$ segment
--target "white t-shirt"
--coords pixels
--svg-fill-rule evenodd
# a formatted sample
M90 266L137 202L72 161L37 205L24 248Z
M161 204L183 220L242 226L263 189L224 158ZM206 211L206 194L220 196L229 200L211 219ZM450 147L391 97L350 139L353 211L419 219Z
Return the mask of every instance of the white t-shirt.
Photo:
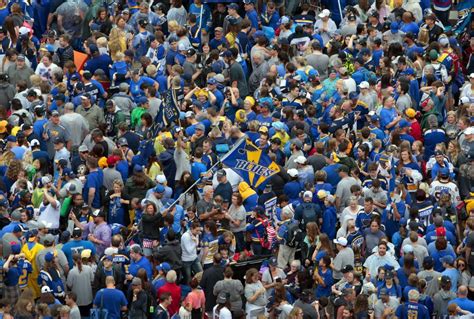
M213 309L213 315L212 319L232 319L232 315L230 311L230 310L225 307L220 309L219 313L216 313L218 305L216 305Z
M45 206L42 202L39 209L39 216L37 220L39 222L43 222L49 230L50 229L58 229L59 227L60 211L61 206L59 201L56 200L56 210L50 203Z

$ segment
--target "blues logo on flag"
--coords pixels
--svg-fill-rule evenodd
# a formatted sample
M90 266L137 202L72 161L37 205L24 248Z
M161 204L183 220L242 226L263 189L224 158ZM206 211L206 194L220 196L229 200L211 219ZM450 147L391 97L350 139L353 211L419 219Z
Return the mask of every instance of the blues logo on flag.
M270 177L279 172L280 170L279 166L269 158L270 157L257 147L249 140L245 139L237 143L237 145L220 161L224 164L231 168L237 173L253 188L260 188L264 186Z

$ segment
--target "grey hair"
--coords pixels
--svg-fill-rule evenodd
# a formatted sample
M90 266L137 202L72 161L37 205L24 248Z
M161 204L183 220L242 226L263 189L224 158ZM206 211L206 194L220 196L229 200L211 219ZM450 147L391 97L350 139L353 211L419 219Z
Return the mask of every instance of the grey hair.
M73 111L74 109L74 104L70 102L68 102L64 105L64 109L66 110Z
M176 271L172 270L170 270L166 275L166 281L169 283L175 283L177 279L177 276Z
M438 126L438 120L436 115L432 114L427 117L427 123L428 123L430 128L437 128Z

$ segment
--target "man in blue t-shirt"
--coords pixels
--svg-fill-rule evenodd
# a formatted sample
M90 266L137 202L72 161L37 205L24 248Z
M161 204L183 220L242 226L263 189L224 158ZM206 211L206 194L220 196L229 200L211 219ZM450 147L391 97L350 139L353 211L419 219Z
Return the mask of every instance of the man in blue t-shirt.
M98 291L94 300L94 308L103 308L107 310L109 319L117 319L121 318L121 312L127 311L127 306L128 302L123 292L115 288L115 281L113 276L106 276L106 288L102 289Z
M98 160L93 157L89 157L86 162L86 165L90 173L87 176L86 182L83 191L83 197L85 202L91 207L95 209L101 209L101 200L100 191L103 184L103 172L98 167Z
M457 295L458 297L452 300L448 303L448 305L453 304L453 303L460 307L463 310L468 311L472 313L474 313L474 301L467 298L468 290L466 286L462 285L458 287Z
M255 4L254 0L244 0L244 6L246 13L245 17L251 22L251 34L253 34L258 28L259 23L257 11L255 9Z
M86 240L82 240L82 231L79 227L75 227L72 233L72 240L63 245L62 249L68 261L70 269L72 269L74 265L72 255L76 253L79 254L86 249L90 249L94 257L96 253L95 246L90 241Z
M429 313L427 307L417 302L419 301L420 294L417 290L413 289L408 292L408 296L409 302L408 302L397 307L396 314L397 318L402 319L414 318L419 319L429 319Z

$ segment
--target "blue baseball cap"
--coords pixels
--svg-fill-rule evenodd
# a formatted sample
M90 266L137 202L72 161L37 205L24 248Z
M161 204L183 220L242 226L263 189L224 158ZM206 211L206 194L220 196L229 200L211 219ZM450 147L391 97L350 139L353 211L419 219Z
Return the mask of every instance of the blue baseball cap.
M372 115L371 118L372 123L373 122L381 120L379 119L381 118L377 115Z
M142 96L138 98L138 104L144 104L148 103L148 98L144 96Z
M16 136L9 135L7 138L7 142L17 142L17 140Z
M157 270L160 271L168 272L169 271L172 269L169 263L165 262L162 263L157 266L156 267Z
M157 193L164 193L165 191L165 189L163 185L159 184L157 184L154 189L153 191Z
M399 127L402 128L410 127L411 125L406 119L402 119L399 123Z
M359 54L360 56L369 55L371 54L371 50L368 48L362 48Z
M211 78L207 80L207 84L215 85L217 84L217 80L215 78Z
M143 167L141 165L137 164L136 164L133 169L135 173L136 172L143 172Z
M230 3L227 7L230 9L238 10L239 9L239 5L236 3Z
M258 30L253 34L253 38L261 37L261 36L265 37L265 33L263 31L259 30Z
M443 263L446 263L452 265L454 262L454 258L450 255L446 255L444 256L439 260Z
M449 168L445 167L441 168L439 171L439 175L443 177L449 177L450 173Z

